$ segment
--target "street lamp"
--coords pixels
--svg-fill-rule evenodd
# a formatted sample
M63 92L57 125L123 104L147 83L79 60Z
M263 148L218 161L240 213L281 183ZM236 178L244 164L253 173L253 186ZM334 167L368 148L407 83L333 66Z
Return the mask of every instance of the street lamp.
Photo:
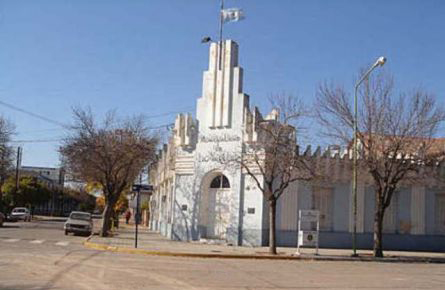
M356 241L357 219L357 175L358 177L357 170L357 139L358 107L358 103L357 99L358 89L360 85L370 74L376 67L384 65L386 61L386 57L380 56L376 61L361 78L355 85L354 104L354 124L353 153L353 178L352 183L353 205L353 233L352 238L353 256L357 256L356 249Z

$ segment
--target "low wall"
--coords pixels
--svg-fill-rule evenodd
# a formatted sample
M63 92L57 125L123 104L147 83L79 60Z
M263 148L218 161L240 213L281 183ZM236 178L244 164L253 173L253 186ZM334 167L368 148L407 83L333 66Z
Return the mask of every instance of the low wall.
M387 250L398 250L421 251L436 251L438 252L445 251L445 235L419 235L397 234L383 234L383 247ZM320 247L325 248L352 248L352 234L348 232L320 232ZM277 231L277 245L285 247L297 247L297 231ZM373 233L358 233L356 237L357 249L373 249Z

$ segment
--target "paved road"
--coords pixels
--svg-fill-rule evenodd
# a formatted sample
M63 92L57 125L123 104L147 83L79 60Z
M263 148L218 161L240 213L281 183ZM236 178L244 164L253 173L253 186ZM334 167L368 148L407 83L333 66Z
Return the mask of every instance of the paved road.
M303 289L307 288L328 289L374 289L378 288L391 289L443 289L445 282L445 266L438 264L410 264L343 262L273 261L201 259L193 259L131 255L96 251L85 249L82 245L84 237L64 236L61 222L34 222L30 223L7 223L5 228L0 228L0 289L21 289L25 290L44 289L93 289L97 290L108 289L225 289Z

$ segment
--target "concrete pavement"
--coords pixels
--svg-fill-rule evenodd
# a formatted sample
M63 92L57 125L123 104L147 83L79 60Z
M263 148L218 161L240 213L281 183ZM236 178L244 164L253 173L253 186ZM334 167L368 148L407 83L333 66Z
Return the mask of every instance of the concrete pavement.
M301 249L301 255L296 255L297 248L278 248L278 255L268 255L268 247L242 247L213 244L209 241L203 242L185 242L173 241L164 237L157 233L148 231L146 227L139 227L138 244L138 249L134 248L135 235L134 226L127 225L121 223L121 227L115 231L115 236L108 238L102 238L98 236L91 237L85 244L88 248L118 252L149 255L195 257L204 258L269 259L294 259L313 260L336 261L367 261L390 262L425 263L445 263L445 253L418 252L386 251L384 259L374 258L371 250L358 250L359 257L351 257L351 250L335 249L319 249L319 255L315 255L315 250L306 248Z

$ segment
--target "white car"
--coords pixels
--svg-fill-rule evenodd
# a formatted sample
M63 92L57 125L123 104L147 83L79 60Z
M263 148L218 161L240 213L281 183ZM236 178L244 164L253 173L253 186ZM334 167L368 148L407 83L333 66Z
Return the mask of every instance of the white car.
M12 221L17 221L21 220L30 222L31 220L31 216L30 212L27 208L23 207L17 207L15 208L14 208L9 216L9 219Z
M77 211L72 211L67 221L65 222L64 227L65 235L68 235L68 233L81 234L86 234L91 235L93 228L93 224L92 217L90 213Z

